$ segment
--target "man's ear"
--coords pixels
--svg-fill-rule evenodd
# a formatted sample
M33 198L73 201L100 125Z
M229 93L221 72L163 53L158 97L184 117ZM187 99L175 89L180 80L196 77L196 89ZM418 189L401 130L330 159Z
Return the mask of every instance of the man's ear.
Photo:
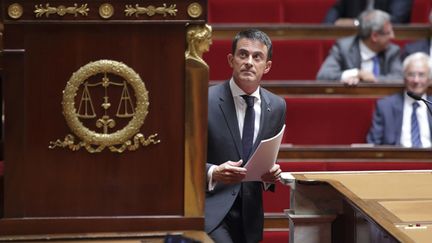
M377 42L377 39L379 35L379 33L375 31L374 30L371 34L370 38L373 43Z
M230 67L233 68L233 59L234 57L231 53L227 55L227 60Z
M270 70L272 65L272 61L267 61L266 64L266 66L264 70L264 74L268 73Z

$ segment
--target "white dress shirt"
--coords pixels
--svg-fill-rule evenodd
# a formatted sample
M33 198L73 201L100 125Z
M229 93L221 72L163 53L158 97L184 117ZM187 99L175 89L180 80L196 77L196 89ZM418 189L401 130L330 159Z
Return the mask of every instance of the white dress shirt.
M373 60L372 60L377 54L366 46L362 40L359 41L359 45L361 60L361 70L370 71L368 72L373 72ZM346 80L358 76L359 70L358 68L352 68L354 69L350 69L343 71L341 76L341 80Z
M410 97L405 93L404 96L403 113L402 128L400 142L403 147L412 147L411 138L411 121L412 109L413 111L412 104L417 100L415 100ZM422 147L431 147L431 141L429 124L428 117L428 112L426 104L418 100L419 106L416 112L419 125L421 141L422 143ZM426 99L426 95L423 95L422 98Z

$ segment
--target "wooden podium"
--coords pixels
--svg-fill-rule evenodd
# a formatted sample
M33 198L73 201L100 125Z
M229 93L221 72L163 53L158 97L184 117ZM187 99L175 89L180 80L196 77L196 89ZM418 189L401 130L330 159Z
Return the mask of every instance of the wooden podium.
M2 59L4 70L5 118L5 169L3 218L0 219L0 236L39 235L53 234L84 235L114 232L122 234L134 232L168 232L202 231L204 227L204 190L205 184L204 165L206 156L207 98L208 79L191 82L186 71L185 53L187 46L186 35L188 25L205 25L207 1L193 0L164 1L122 0L63 1L1 0L4 26L4 47Z
M384 171L342 172L302 172L292 173L292 179L288 174L284 174L284 181L292 186L291 203L291 209L287 212L290 222L290 243L331 242L356 242L361 243L386 242L423 243L430 242L432 235L432 174L430 170L413 171Z

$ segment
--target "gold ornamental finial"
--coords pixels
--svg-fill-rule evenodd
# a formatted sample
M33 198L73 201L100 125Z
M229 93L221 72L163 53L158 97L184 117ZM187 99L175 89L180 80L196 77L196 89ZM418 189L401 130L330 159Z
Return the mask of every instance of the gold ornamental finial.
M194 59L208 66L202 58L204 52L208 52L211 44L212 44L212 27L207 24L203 25L192 25L188 27L187 34L188 49L186 51L185 55L186 59Z

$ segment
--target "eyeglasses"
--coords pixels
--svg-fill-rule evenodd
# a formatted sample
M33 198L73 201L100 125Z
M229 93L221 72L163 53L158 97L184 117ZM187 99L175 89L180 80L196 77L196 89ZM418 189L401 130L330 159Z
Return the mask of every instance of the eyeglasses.
M378 31L380 32L376 32L380 35L387 36L392 35L395 33L392 31Z
M423 72L409 72L405 74L406 79L407 78L411 78L412 79L416 77L421 78L419 79L423 79L428 78L428 74Z

